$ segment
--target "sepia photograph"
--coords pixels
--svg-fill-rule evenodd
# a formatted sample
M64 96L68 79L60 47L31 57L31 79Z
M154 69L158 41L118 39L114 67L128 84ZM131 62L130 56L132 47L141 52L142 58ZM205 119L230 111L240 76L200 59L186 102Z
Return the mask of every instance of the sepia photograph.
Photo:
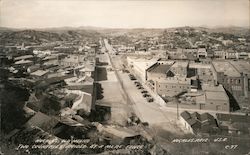
M0 155L250 155L250 0L0 0L0 136Z

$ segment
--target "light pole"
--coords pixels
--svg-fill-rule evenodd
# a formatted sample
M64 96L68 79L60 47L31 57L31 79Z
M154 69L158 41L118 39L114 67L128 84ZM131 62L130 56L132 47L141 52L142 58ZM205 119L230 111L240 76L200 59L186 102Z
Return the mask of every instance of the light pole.
M177 120L179 120L179 103L177 98L176 97L177 103Z

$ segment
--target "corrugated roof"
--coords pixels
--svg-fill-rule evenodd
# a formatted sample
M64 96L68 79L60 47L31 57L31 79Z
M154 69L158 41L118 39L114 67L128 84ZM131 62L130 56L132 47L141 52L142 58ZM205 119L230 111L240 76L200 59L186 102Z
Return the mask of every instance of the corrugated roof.
M155 73L159 73L166 74L166 72L170 69L171 65L165 64L157 64L153 66L151 66L153 67L149 69L149 72Z
M181 113L182 118L184 118L184 120L189 120L187 119L191 118L191 116L189 112L185 111Z

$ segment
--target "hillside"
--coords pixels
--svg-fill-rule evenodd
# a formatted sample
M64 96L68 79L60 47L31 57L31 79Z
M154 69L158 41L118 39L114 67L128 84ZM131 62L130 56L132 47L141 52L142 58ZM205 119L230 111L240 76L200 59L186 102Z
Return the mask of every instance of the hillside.
M78 40L82 39L87 38L99 37L101 35L98 33L93 31L81 30L76 31L72 30L62 30L50 31L30 30L19 30L5 29L1 29L0 34L0 44L3 45L10 43L21 43L19 42L30 44L35 43L35 44L57 41L67 41Z

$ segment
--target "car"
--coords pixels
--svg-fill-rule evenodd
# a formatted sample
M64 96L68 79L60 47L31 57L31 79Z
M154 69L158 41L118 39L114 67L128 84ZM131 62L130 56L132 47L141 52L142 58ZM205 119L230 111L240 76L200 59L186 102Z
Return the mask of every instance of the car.
M140 84L140 82L136 81L134 81L134 84Z
M135 76L131 74L129 74L129 78L132 80L136 80Z
M147 102L153 102L155 100L152 98L147 98Z
M144 93L148 93L148 91L144 90L142 90L141 93L146 94Z
M134 77L130 77L130 80L138 80Z
M148 94L143 94L143 97L152 97Z
M145 89L141 86L136 87L139 89Z
M135 87L141 86L143 86L139 83L134 84L137 86Z
M138 87L142 86L139 82L138 84L137 82L136 87Z
M127 71L125 68L124 72L126 73L130 73L128 69Z

